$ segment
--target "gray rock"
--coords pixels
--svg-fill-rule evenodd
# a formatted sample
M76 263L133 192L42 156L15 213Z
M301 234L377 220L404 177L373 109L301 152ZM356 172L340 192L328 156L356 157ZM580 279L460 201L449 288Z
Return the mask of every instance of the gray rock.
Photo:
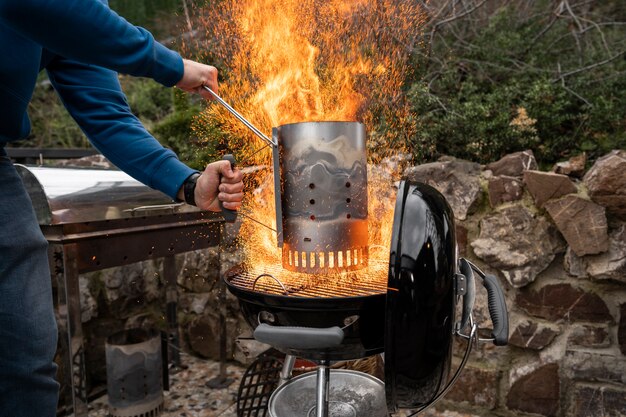
M620 320L618 326L617 341L622 355L626 356L626 303L624 303L619 306L620 312Z
M116 270L112 272L114 273L106 274L105 273L104 279L104 283L107 289L117 289L121 287L123 282L124 277L122 273L121 273L117 270Z
M568 339L567 346L575 346L593 348L602 348L609 347L611 342L609 334L609 326L606 324L597 325L583 324L573 329Z
M221 327L222 323L219 315L214 310L206 314L196 318L184 329L188 337L189 345L192 351L204 357L218 360L220 357L220 343ZM236 350L236 339L241 329L240 316L226 316L224 322L226 333L226 353L229 360L233 358L234 353Z
M622 220L626 220L626 151L622 150L615 150L599 159L595 163L583 178L583 182L587 186L591 199L595 202L605 207L610 215L613 215Z
M563 261L564 269L572 276L579 278L587 278L588 276L583 261L583 257L579 257L572 251L571 247L568 247L565 254Z
M530 373L521 377L516 381L512 383L507 398L506 406L510 409L552 417L556 416L559 409L560 388L559 377L559 367L558 363L551 363L542 366Z
M527 150L518 152L507 155L495 162L491 163L486 166L486 169L492 171L493 175L497 176L502 175L516 177L520 178L525 170L536 170L538 166L533 153L532 150Z
M607 251L609 247L609 243L607 231L607 221L604 207L582 198L576 195L569 195L558 200L553 200L549 201L544 205L547 211L561 233L576 255L581 256L601 253Z
M210 295L208 294L194 294L190 304L190 311L196 314L202 314L204 311L209 301Z
M88 278L83 276L79 276L79 288L80 300L81 318L81 322L87 322L92 319L98 317L98 306L96 301L89 289L89 282Z
M563 360L565 373L569 378L586 381L610 382L620 384L626 384L626 358L603 352L580 350L573 349L568 349Z
M573 393L571 397L573 400L573 409L569 415L574 416L596 417L619 416L623 416L626 409L626 390L623 389L623 383L621 387L612 386L605 384L600 387L592 384L576 384L573 388Z
M497 401L498 373L493 369L482 369L478 367L466 366L460 376L458 380L446 396L447 401L452 401L458 404L464 402L474 406L484 407L488 409L495 408Z
M450 161L437 162L425 164L406 169L404 174L408 179L428 184L442 193L451 207L457 220L465 220L468 214L480 200L482 193L479 176L480 174L480 164L459 160L454 160Z
M210 248L200 251L188 252L182 255L178 255L178 259L182 260L181 271L178 277L178 281L180 285L195 292L210 292L219 280L220 268L219 269L220 256L217 248Z
M536 350L540 350L543 349L550 344L559 333L558 327L554 327L535 321L526 320L518 324L515 329L511 333L509 343L514 346Z
M579 178L583 176L585 168L586 160L586 153L583 152L582 154L575 156L571 158L567 161L561 162L556 163L553 168L552 171L556 173Z
M579 257L569 248L564 259L565 268L571 275L582 278L587 277L595 279L604 279L613 280L626 283L626 223L620 226L609 233L609 247L607 251L598 255L591 255Z
M489 202L491 207L495 207L503 203L515 201L521 199L523 192L523 186L521 181L515 177L503 176L495 176L488 179L488 188Z
M576 193L577 189L571 180L567 176L559 174L528 170L524 172L523 176L525 184L533 199L538 207L542 207L549 200L558 198L567 194Z
M561 243L552 225L542 217L535 218L526 208L519 206L513 206L496 213L481 220L479 238L470 242L475 254L493 267L500 270L512 286L517 288L522 287L534 281L537 275L548 267L558 252Z
M518 291L515 298L515 304L527 314L553 322L565 320L569 323L576 321L603 323L614 321L606 301L599 295L593 291L574 286L566 282L549 284L539 288L535 287Z

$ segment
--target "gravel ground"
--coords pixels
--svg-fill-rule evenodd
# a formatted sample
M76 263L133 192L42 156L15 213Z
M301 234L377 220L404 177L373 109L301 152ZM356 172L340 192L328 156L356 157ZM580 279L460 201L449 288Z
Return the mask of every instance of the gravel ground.
M236 402L239 386L246 369L238 364L232 363L227 364L227 377L233 382L225 388L209 388L206 383L219 375L219 362L204 360L183 353L182 362L186 369L180 370L170 375L170 390L164 392L164 410L160 417L237 417ZM108 417L108 410L107 397L104 396L90 403L89 417ZM451 411L441 411L429 410L419 415L422 417L480 417L474 415L458 413ZM395 415L395 417L404 417L410 415L410 412L403 412Z

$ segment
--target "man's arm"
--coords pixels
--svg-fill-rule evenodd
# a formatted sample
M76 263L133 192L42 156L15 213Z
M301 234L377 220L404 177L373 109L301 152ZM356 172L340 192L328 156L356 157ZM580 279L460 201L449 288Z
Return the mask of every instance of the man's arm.
M163 147L155 138L151 136L130 109L120 86L116 73L98 66L85 64L57 56L47 66L48 75L55 89L61 98L64 105L94 146L118 167L141 182L159 190L175 199L182 182L195 171L179 161L174 152Z
M174 199L184 200L181 186L190 175L196 172L181 162L172 151L164 148L145 128L132 112L121 89L115 72L100 67L85 64L56 56L47 66L48 75L65 106L92 143L110 160L118 167L139 181L163 192ZM195 192L195 200L198 207L204 210L220 211L218 198L227 209L236 209L241 206L243 185L241 170L232 170L228 161L218 161L208 165L198 180ZM191 70L191 74L203 73Z
M102 66L121 73L151 78L166 86L172 86L181 80L184 71L183 62L179 54L158 43L147 30L132 25L107 7L106 2L98 0L0 0L0 21L17 32L61 56L87 63Z

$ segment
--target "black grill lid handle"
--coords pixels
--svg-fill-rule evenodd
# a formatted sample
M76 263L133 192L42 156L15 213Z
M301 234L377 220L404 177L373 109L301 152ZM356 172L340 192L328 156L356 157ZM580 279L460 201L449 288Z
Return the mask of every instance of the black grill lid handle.
M494 339L493 343L497 346L504 346L508 344L509 324L507 308L503 291L497 279L494 275L490 275L486 274L483 281L483 284L487 291L488 297L488 307L493 325L492 336Z
M342 343L344 336L343 330L337 326L326 328L293 327L289 326L273 326L263 323L257 326L254 332L254 336L257 341L268 344L274 347L290 349L323 349L338 346Z

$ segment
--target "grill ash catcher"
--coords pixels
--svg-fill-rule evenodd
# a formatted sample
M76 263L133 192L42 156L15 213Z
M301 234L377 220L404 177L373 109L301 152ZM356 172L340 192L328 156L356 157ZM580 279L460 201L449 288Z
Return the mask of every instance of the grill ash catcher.
M508 316L504 295L496 277L484 274L478 267L458 256L453 213L445 199L436 189L424 184L405 180L400 183L395 206L389 261L375 272L387 275L387 281L377 288L369 287L366 281L347 288L312 288L291 291L269 271L256 277L241 267L232 269L224 278L229 291L238 298L245 318L254 330L256 340L270 345L286 355L280 384L257 415L265 415L266 409L271 417L385 417L401 408L415 410L414 415L432 405L445 395L457 379L476 343L489 341L500 347L508 343ZM365 147L366 135L364 125L354 122L310 122L287 124L273 129L271 140L265 136L211 91L215 99L272 147L275 187L278 244L282 249L282 267L291 272L315 275L343 273L369 267L366 274L371 275L378 265L368 260L367 168ZM361 358L384 353L385 382L361 372L330 369L333 362ZM475 276L479 277L486 290L492 324L491 337L482 339L472 315L475 293ZM295 357L317 361L317 371L290 378ZM452 347L455 336L468 341L459 368L451 374ZM262 276L275 280L277 291L264 291L257 283Z

